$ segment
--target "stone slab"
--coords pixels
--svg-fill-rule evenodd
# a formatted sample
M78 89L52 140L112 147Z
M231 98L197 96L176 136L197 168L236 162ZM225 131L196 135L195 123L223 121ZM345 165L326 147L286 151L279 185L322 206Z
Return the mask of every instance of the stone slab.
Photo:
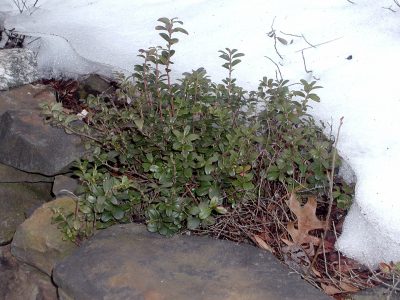
M248 245L240 245L227 241L217 240L205 237L176 236L171 239L147 232L144 226L133 224L126 225L116 225L100 232L64 260L57 264L53 271L53 279L59 288L59 294L68 299L151 299L155 300L168 299L207 299L211 300L230 299L270 299L331 299L308 284L282 264L270 252Z
M74 135L66 134L63 129L52 127L48 124L44 124L40 111L39 104L43 102L53 102L56 100L47 87L27 85L20 88L0 93L0 163L2 163L30 173L37 173L48 176L53 176L65 172L73 161L80 158L85 152L80 138Z

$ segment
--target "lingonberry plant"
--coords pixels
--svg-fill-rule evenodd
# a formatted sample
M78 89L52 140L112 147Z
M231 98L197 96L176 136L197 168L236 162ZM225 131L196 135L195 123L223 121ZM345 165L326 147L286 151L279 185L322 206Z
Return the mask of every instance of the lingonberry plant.
M166 235L171 235L185 228L194 229L215 223L215 214L224 214L231 208L241 202L257 198L266 200L272 194L274 185L284 186L288 191L325 194L328 186L327 174L331 171L333 141L325 136L314 120L307 112L309 101L320 101L314 91L320 87L314 82L301 81L296 85L289 85L288 80L276 80L264 77L255 91L247 92L237 85L233 73L244 54L229 48L219 51L228 75L220 84L212 82L203 68L184 73L182 78L173 83L170 76L174 53L173 46L179 41L176 34L188 34L178 19L160 18L156 29L167 45L138 50L143 63L136 65L134 75L128 78L119 74L119 87L114 97L91 96L83 100L88 113L81 123L76 115L66 113L60 103L53 105L43 104L43 111L47 121L85 139L89 154L76 163L76 175L80 177L79 206L74 214L66 215L59 211L56 220L70 239L82 238L92 233L93 229L106 227L119 222L142 221L146 222L148 230ZM342 184L335 187L339 206L345 207L349 206L351 192Z

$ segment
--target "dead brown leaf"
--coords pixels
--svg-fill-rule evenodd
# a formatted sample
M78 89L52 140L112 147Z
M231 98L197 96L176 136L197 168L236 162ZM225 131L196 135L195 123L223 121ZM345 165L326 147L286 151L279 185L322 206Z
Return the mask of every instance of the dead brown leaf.
M253 235L253 237L255 241L259 247L268 251L272 253L274 253L274 251L261 237L257 235Z
M292 239L295 244L300 245L307 243L312 243L313 245L317 245L321 242L319 238L311 235L309 235L309 231L324 228L326 222L319 220L316 216L316 212L317 202L315 197L309 197L307 203L303 206L301 206L294 193L292 193L289 200L289 207L293 213L297 216L297 230L294 222L288 222L287 229Z
M360 290L356 287L350 284L346 283L342 281L342 283L341 281L339 285L341 289L342 288L344 292L356 292Z
M330 295L334 295L337 294L342 293L342 291L334 286L333 285L329 285L321 283L321 287L322 287L326 294Z

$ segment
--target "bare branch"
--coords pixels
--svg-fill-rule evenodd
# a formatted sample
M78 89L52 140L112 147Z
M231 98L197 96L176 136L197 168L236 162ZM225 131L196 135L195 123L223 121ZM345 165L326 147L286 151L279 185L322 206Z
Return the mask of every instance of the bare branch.
M274 47L276 52L280 58L281 59L283 59L282 55L279 52L277 48L277 42L276 31L273 26L274 26L274 21L275 23L276 15L273 19L271 26L271 30L268 34L268 36L273 38L274 40Z
M312 44L305 38L305 37L303 33L301 36L307 44L313 48L316 48L316 46Z
M289 36L297 37L301 38L302 36L303 35L298 35L294 34L286 33L282 31L279 31L283 34Z
M325 226L322 238L322 243L319 244L317 250L311 263L309 269L311 270L315 263L319 252L324 240L325 240L327 233L328 230L330 226L331 215L334 198L333 197L334 174L334 172L336 163L337 147L340 135L340 131L343 124L343 121L344 117L341 117L334 146L333 149L333 153L330 173L328 177L329 181L329 205L325 223Z
M280 69L278 64L273 60L269 57L268 56L264 56L271 61L276 67L278 71L282 81L283 77Z
M299 52L313 48L315 48L319 46L333 42L342 38L344 37L340 37L338 38L337 38L321 43L308 47L295 51L297 52L295 53Z
M303 62L304 68L307 74L308 73L312 73L312 71L308 70L307 69L305 58L304 53L304 49L302 52L301 50Z
M296 34L283 32L282 30L279 30L279 32L285 35L297 37L301 37L303 36L299 35Z
M392 12L396 13L397 11L392 8L392 6L388 6L390 7L383 7L381 8L386 9Z

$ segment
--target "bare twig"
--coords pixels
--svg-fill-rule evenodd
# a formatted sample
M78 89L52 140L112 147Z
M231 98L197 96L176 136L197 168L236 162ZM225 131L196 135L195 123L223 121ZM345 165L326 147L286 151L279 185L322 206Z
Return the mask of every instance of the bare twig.
M400 4L398 0L393 0L395 4L399 7L400 7Z
M393 6L388 6L390 7L383 7L381 8L386 9L390 11L396 13L394 12L398 12L391 7Z
M316 46L312 44L308 41L304 35L303 33L301 36L306 43L313 48L316 48Z
M315 48L319 46L333 42L342 38L344 37L340 37L338 38L337 38L324 42L314 45L313 45L309 47L304 48L296 51L296 52L300 52L311 48Z
M350 0L348 0L346 1L352 4L356 4L356 3Z
M294 34L286 33L282 31L279 31L283 34L289 36L301 38L302 36L303 35L298 35Z
M304 49L302 52L301 50L303 62L304 68L307 74L308 73L312 73L312 71L308 70L307 69L305 58L304 53Z
M277 68L278 71L282 81L283 77L280 69L278 64L273 60L269 57L268 56L264 56L271 61Z
M332 159L331 170L331 171L329 175L329 203L328 210L326 218L324 231L323 235L322 240L323 241L325 240L328 229L330 227L330 223L332 207L334 199L333 196L334 174L335 165L336 163L337 147L339 139L341 127L342 127L344 117L341 117L334 146ZM310 266L310 270L314 265L318 256L319 251L323 242L322 243L320 243Z
M268 36L273 38L274 40L274 46L276 54L281 58L279 59L283 59L282 55L279 52L277 47L276 46L276 35L274 27L274 25L276 17L274 17L273 21L272 19L271 30L268 34Z

